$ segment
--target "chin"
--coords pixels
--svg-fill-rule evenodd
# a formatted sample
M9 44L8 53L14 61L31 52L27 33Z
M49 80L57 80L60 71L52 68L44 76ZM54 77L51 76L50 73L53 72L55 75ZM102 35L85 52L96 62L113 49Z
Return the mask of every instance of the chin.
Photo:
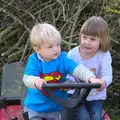
M54 56L53 59L56 59L60 56L58 55L56 56Z
M55 57L53 57L53 59L57 59L59 57L57 56Z
M91 50L84 50L88 53L94 52Z

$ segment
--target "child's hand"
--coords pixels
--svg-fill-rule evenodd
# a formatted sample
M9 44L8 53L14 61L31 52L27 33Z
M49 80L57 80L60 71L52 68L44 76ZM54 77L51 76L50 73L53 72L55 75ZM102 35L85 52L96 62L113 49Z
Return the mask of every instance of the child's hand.
M96 90L101 91L106 87L106 83L104 79L100 79L99 82L101 85L101 87Z
M104 79L100 79L100 81L101 87L97 89L99 92L103 90L106 86L106 83Z
M37 89L41 89L44 82L44 79L39 78L35 80L34 84Z
M89 81L92 83L100 83L101 84L101 88L96 89L99 91L101 91L106 87L106 83L104 79L97 79L92 77L92 79L91 77Z

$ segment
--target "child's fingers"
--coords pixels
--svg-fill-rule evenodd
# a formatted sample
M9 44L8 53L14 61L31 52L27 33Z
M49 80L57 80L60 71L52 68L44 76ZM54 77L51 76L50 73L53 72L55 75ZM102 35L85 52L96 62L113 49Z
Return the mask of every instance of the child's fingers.
M62 91L64 89L62 88L59 90Z
M99 88L97 88L97 92L103 91Z
M69 88L62 88L59 90L63 91L67 91L71 89Z
M103 90L106 86L105 85L101 85L101 87L96 89L98 90L96 91L100 91L99 92Z
M63 91L67 91L67 88L62 88L59 90Z

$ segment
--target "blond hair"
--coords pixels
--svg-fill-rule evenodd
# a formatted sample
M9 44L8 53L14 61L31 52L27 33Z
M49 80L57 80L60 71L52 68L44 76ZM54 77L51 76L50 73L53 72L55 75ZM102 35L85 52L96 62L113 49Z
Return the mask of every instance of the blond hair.
M40 48L40 46L41 46L43 42L48 41L49 42L53 42L57 41L61 42L61 36L59 32L55 27L50 24L46 23L41 23L43 24L38 23L40 24L35 25L32 29L30 33L30 41L33 48L34 46Z
M107 52L105 51L109 50L110 46L110 38L109 33L108 26L106 22L103 18L95 16L90 17L88 20L85 21L80 31L79 37L81 38L81 35L84 34L90 36L98 37L101 41L100 41L101 43L100 48L103 52Z

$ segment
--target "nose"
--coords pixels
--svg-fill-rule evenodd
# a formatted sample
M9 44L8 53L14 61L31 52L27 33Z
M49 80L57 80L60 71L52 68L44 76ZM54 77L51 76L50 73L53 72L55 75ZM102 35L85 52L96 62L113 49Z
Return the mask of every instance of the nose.
M57 51L58 51L59 47L60 46L55 45L57 46L54 46L54 50Z

